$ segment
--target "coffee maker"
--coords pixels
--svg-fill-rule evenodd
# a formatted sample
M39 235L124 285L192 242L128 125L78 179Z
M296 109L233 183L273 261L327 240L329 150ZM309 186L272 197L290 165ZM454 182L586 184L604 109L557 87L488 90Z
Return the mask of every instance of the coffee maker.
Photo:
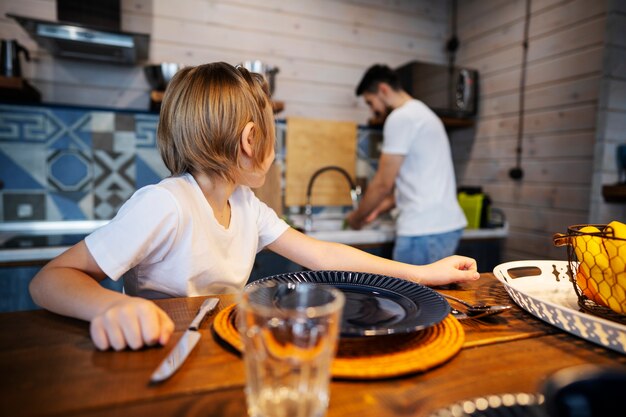
M39 92L25 80L22 78L21 55L23 55L26 61L30 61L30 54L26 48L13 39L2 39L0 42L0 100L10 102L41 102L41 96Z

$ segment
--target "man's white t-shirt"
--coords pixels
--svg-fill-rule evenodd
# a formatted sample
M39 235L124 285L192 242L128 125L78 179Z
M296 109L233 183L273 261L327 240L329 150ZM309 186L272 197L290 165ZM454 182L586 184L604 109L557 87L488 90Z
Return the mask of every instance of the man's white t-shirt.
M218 223L210 206L192 175L187 174L168 178L155 185L146 186L139 190L125 203L111 222L87 236L85 241L90 252L102 270L115 281L124 275L124 286L127 293L148 298L158 298L178 296L193 296L238 291L244 286L250 274L256 254L286 231L289 226L277 216L275 212L259 200L248 187L238 186L230 197L231 219L227 229Z
M458 202L454 170L448 138L443 124L430 108L420 101L412 99L390 113L384 124L382 152L386 154L404 155L405 157L395 183L396 204L398 211L396 234L403 236L417 236L443 233L464 228L467 224L466 218Z

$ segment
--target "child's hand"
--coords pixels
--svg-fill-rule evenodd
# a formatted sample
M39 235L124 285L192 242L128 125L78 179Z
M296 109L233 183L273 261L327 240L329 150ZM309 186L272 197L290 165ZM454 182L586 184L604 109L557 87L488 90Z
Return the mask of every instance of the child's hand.
M454 255L424 266L421 283L431 286L443 285L458 282L465 282L479 279L480 275L477 271L477 265L475 260L471 258L462 256Z
M92 339L97 348L101 350L112 348L118 351L129 347L135 350L145 346L149 346L159 343L164 346L169 339L174 329L174 324L167 314L151 301L134 297L128 297L114 304L91 321L90 330Z

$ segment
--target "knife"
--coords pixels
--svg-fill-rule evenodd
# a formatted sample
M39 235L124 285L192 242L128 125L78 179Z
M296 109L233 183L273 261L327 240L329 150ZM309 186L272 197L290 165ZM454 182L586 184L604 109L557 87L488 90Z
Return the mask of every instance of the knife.
M219 298L209 298L204 301L195 317L177 344L154 372L149 380L153 383L161 382L167 379L177 371L201 338L198 329L205 315L209 313L219 304Z

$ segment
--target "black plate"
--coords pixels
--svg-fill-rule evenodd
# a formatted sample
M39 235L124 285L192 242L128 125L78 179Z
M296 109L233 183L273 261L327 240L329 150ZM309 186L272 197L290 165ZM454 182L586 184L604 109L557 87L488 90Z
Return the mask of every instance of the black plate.
M381 275L339 271L305 271L282 274L263 278L248 284L249 286L271 281L282 283L308 283L332 285L344 293L346 300L342 316L341 337L355 337L372 336L407 333L423 329L441 322L450 313L450 306L444 298L433 290L425 286L404 280Z

